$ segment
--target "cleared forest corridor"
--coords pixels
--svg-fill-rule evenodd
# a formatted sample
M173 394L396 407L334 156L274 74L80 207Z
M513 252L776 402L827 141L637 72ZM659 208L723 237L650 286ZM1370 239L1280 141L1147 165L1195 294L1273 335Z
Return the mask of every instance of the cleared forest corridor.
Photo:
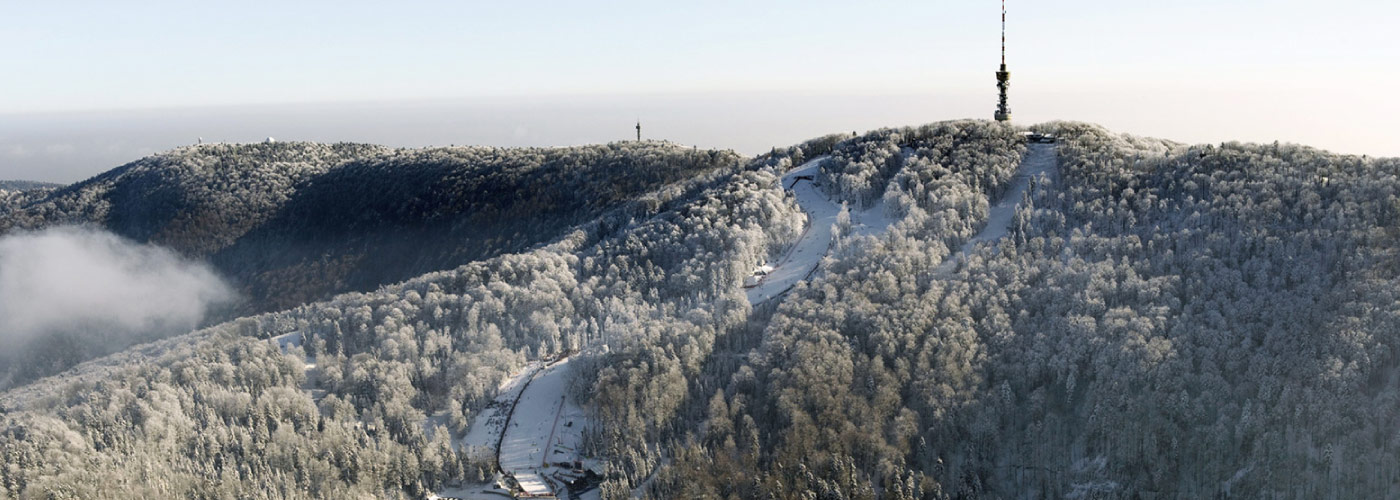
M1029 145L1026 155L1022 160L1008 190L990 207L987 223L977 234L967 240L957 252L949 255L937 269L937 273L947 273L956 268L957 263L975 248L978 244L996 242L1007 234L1017 208L1029 189L1032 179L1041 178L1040 186L1053 185L1059 181L1059 163L1055 144L1034 143Z
M822 156L811 160L783 175L780 182L783 189L790 189L794 194L799 205L808 215L808 225L800 238L783 258L775 263L774 270L757 285L745 291L750 304L757 305L781 295L798 282L810 276L829 249L832 239L832 226L836 221L842 207L832 202L814 183L821 163L828 156Z

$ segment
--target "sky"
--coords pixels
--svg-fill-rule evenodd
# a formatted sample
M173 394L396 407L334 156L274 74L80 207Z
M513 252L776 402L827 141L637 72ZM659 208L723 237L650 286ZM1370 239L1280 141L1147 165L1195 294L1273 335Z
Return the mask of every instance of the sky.
M0 9L0 178L74 182L152 153L199 141L249 142L263 139L367 142L408 147L457 144L516 146L569 145L627 139L640 118L646 137L754 154L828 133L992 116L999 46L1000 4L992 0L844 1L445 1L115 2L2 0ZM1094 122L1118 131L1190 142L1297 142L1345 153L1400 157L1394 117L1400 114L1400 40L1387 35L1400 15L1400 3L1374 0L1112 2L1105 0L1041 2L1010 1L1008 25L1012 120L1025 124L1061 119Z

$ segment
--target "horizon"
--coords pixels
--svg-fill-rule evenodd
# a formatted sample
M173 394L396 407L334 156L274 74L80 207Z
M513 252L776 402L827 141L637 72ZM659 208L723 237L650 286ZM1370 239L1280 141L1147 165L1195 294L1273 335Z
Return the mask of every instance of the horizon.
M646 137L752 155L826 134L992 116L996 95L993 73L999 61L1000 5L881 2L856 10L832 1L661 7L634 1L587 7L554 1L538 6L419 3L390 10L371 4L253 2L235 10L161 2L119 7L93 2L17 6L0 24L0 43L20 48L3 57L17 78L0 84L0 178L71 183L157 152L199 141L254 142L262 139L363 142L399 147L462 144L489 146L561 146L629 139L640 118ZM1322 7L1299 1L1138 5L1086 0L1067 5L1008 4L1008 53L1012 122L1020 125L1060 120L1096 123L1118 132L1190 143L1287 141L1345 154L1400 157L1387 117L1400 113L1400 99L1382 91L1400 84L1400 68L1379 64L1396 52L1383 21L1400 15L1400 6L1359 0Z

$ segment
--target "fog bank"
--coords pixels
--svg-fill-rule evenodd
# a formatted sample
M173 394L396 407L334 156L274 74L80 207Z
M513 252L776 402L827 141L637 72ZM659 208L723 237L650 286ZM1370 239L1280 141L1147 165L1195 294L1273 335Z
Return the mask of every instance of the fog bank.
M127 333L135 335L191 329L199 324L211 308L231 301L236 294L208 265L187 260L164 248L136 243L104 231L75 227L61 227L38 232L26 232L0 237L0 346L9 346L48 333L98 332L107 339Z

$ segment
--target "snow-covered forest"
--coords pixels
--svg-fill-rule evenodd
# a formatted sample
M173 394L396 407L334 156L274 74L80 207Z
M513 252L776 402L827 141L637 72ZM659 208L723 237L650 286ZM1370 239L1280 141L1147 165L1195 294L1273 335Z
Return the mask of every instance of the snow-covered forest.
M900 231L839 257L829 273L800 290L769 318L743 364L709 383L708 406L648 492L657 497L939 498L945 497L1050 498L1380 498L1396 490L1397 343L1396 225L1399 161L1333 155L1300 146L1227 144L1194 147L1118 135L1084 124L1051 124L1037 128L1060 137L1061 184L1054 189L1036 189L1016 216L1009 238L979 249L949 276L933 272L945 247L936 243L965 235L965 226L922 224L902 242ZM891 152L896 144L877 144L864 149ZM854 181L847 192L860 196L863 181ZM923 217L917 210L898 229Z
M581 450L606 464L597 492L603 498L1377 498L1400 487L1400 398L1397 227L1400 161L1336 155L1295 145L1187 145L1115 134L1085 123L1050 123L1031 128L1055 137L1056 174L1012 190L1028 149L1023 129L991 122L960 121L821 138L754 158L654 143L533 150L466 148L399 150L357 145L207 145L158 155L59 190L0 191L0 233L82 222L209 261L249 295L241 315L184 335L146 343L0 394L0 492L25 498L421 498L445 488L490 481L496 465L458 444L504 383L534 362L572 351L569 393L588 416ZM813 182L845 209L818 270L778 299L751 305L742 286L758 262L775 261L803 236L808 216L778 179L793 168L823 156ZM989 226L990 207L1020 197L1004 237L958 249ZM877 231L852 231L850 213L877 213L890 223ZM295 346L268 340L290 334L305 340Z
M593 239L617 229L607 226L652 210L659 199L704 188L718 171L735 169L742 159L729 151L701 151L656 141L562 148L519 149L460 147L407 150L357 144L280 143L198 145L148 157L66 188L0 193L0 234L74 223L99 228L140 243L160 245L188 257L205 260L230 280L242 299L212 315L213 322L294 307L354 291L367 292L428 273L527 250L585 226L605 226L588 231ZM7 373L45 375L129 345L100 331L59 341L43 340L13 348L14 356L0 355L0 390Z

